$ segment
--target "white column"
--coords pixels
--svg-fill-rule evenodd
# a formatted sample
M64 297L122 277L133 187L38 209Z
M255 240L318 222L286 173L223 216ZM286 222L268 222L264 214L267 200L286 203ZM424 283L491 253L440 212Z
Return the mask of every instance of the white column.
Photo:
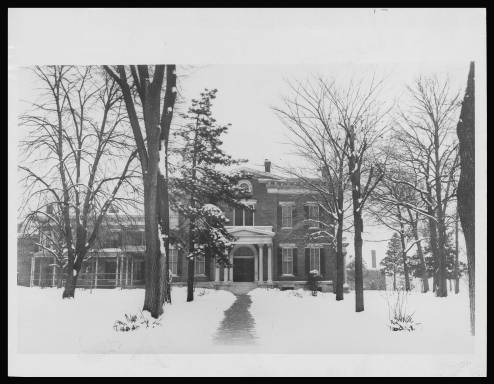
M216 262L216 258L215 260L215 282L219 282L220 280L220 270L218 264Z
M94 278L95 282L94 283L94 287L97 288L98 278L98 258L96 255L95 263L95 267Z
M224 282L227 282L228 281L228 277L229 271L228 273L229 268L225 267L223 267L223 271L224 277L223 275L224 279L223 277Z
M119 270L119 258L117 254L116 259L116 263L115 280L115 287L119 286L118 285L118 278L119 274L118 276Z
M233 252L230 256L231 269L230 267L229 271L229 281L233 282Z
M33 255L31 258L30 281L29 283L30 287L33 287L34 283L34 276L35 262L35 258Z
M254 281L257 282L259 281L259 277L258 260L258 255L255 255L254 258L254 273L255 271L254 277Z
M268 245L268 267L267 265L268 271L267 283L272 283L272 245Z
M125 283L126 287L128 286L128 282L129 268L129 259L130 258L126 257L125 262Z
M131 276L130 277L130 282L132 288L133 286L133 277L134 261L133 256L131 256L131 273L130 271Z
M263 273L263 244L259 244L259 280L260 282L264 282Z
M53 257L53 262L52 279L52 287L55 287L56 273L56 259L57 258Z

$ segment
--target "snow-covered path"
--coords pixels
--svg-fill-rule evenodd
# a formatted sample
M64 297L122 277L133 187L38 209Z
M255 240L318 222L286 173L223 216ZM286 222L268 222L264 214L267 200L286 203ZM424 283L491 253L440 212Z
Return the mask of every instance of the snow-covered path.
M245 294L236 295L236 300L229 309L225 311L225 316L215 336L215 343L230 345L234 344L239 345L248 345L256 343L255 326L255 322L249 310L252 301L249 295Z

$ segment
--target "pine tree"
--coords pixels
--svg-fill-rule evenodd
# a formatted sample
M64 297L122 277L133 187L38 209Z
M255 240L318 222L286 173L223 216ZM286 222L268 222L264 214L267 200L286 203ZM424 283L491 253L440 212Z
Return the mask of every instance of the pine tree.
M396 277L403 272L402 248L401 243L400 237L398 233L394 233L392 237L388 243L388 248L386 252L386 257L383 258L380 263L382 272L383 270L387 276L393 276L393 290L397 289Z
M192 104L187 113L180 116L185 120L184 128L175 134L180 146L179 176L174 181L174 187L176 194L183 203L177 204L178 211L188 220L188 228L186 241L188 250L187 261L188 268L187 277L187 301L192 301L195 275L195 262L197 258L207 256L215 259L218 265L228 265L228 254L232 247L233 238L224 227L228 220L224 215L218 205L225 205L248 208L238 200L246 193L236 185L242 175L227 172L223 169L244 162L234 159L223 151L221 136L227 133L229 125L219 125L212 116L211 103L216 97L217 89L210 90L206 89L200 95L200 100L192 99Z

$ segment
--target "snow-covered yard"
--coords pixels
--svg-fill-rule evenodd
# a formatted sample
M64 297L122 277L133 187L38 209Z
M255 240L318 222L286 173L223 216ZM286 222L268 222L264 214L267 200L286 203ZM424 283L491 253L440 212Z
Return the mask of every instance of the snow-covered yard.
M320 293L315 297L303 290L287 291L259 288L248 293L252 302L248 308L253 320L252 335L255 341L246 345L223 345L215 340L226 310L234 303L235 297L232 293L220 290L196 289L195 301L186 303L186 288L173 288L172 296L173 304L166 307L160 326L153 328L142 328L132 332L116 332L113 328L114 321L123 319L125 314L139 314L145 291L139 290L77 290L75 300L61 300L61 290L18 287L18 337L20 353L218 353L245 352L276 353L466 353L473 351L473 339L469 334L468 297L464 288L462 294L440 299L431 294L410 293L408 307L415 312L414 318L420 325L415 332L391 332L388 327L387 293L382 291L365 291L365 312L354 312L355 298L353 292L346 294L344 302L336 302L333 293Z
M252 303L250 310L256 322L256 333L264 352L305 353L466 353L473 351L473 338L469 333L468 298L465 288L462 295L452 295L447 298L436 298L432 293L424 294L416 292L410 293L407 306L413 312L415 321L421 323L415 332L391 332L388 327L388 309L387 300L393 301L393 293L384 291L364 291L365 312L355 313L355 292L347 293L343 301L337 302L333 293L319 293L314 298L308 290L283 291L259 288L250 292Z
M55 288L46 289L18 287L18 311L19 315L18 330L19 352L24 353L176 353L190 352L205 353L211 349L212 340L211 335L215 332L223 318L223 313L235 301L235 296L229 292L198 288L195 292L195 301L186 303L186 288L174 287L172 293L173 304L165 307L165 312L161 321L162 325L155 328L143 328L130 332L116 332L113 328L114 321L123 319L125 314L139 314L142 307L144 293L142 289L129 290L111 289L85 290L77 290L75 300L61 300L62 291Z

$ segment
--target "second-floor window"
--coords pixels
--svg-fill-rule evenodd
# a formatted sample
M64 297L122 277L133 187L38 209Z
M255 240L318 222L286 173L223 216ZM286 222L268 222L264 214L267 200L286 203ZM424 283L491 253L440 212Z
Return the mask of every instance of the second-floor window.
M282 213L282 228L292 228L292 224L293 206L289 205L284 205L281 207Z
M120 248L122 243L121 238L122 233L119 231L110 231L103 234L102 248Z
M145 245L145 234L143 230L142 231L138 230L127 230L125 234L125 239L126 245L137 246L141 246Z
M179 216L178 212L175 211L170 209L169 214L170 228L174 229L179 227Z
M246 209L239 208L235 208L234 211L234 225L237 226L253 226L254 224L254 210L252 209L244 208Z
M319 214L319 206L316 204L311 204L307 206L307 211L308 215L307 219L309 220L309 227L315 228L319 228L319 223L320 219Z

